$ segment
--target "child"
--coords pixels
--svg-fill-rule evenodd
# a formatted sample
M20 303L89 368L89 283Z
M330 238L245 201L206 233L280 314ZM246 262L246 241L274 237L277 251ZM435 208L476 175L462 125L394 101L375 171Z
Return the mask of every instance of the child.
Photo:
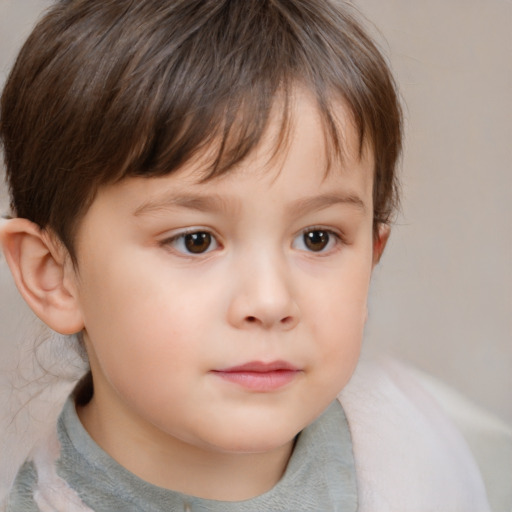
M56 431L34 448L16 478L6 504L9 511L215 510L224 511L413 510L488 511L482 479L465 443L424 392L399 369L391 367L392 380L379 368L353 375L361 347L370 274L385 248L391 217L397 201L395 169L401 146L401 117L395 87L384 60L345 5L324 0L62 0L56 3L27 39L2 96L1 131L14 218L4 224L1 234L3 249L20 293L36 314L54 331L75 337L87 353L90 368L64 407ZM376 470L385 456L389 472Z

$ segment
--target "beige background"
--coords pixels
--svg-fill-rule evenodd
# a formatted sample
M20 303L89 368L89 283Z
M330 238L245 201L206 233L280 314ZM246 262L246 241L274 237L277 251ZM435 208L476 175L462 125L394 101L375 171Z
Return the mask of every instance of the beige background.
M356 4L380 29L372 28L392 64L404 98L407 123L407 135L403 165L403 212L398 220L386 254L374 278L365 350L391 352L438 376L512 424L512 210L511 206L512 186L512 2L507 0L359 0ZM41 0L0 0L0 82L4 78L19 46L47 1ZM12 343L21 308L4 267L0 261L0 347L3 364L15 351Z

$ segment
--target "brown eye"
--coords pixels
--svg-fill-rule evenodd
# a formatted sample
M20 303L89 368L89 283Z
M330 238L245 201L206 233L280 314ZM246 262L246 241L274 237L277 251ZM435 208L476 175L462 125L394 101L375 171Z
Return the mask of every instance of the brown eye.
M184 246L187 252L195 254L200 254L205 252L209 250L212 244L212 237L210 233L204 232L195 232L184 235L183 240Z
M303 238L306 248L310 250L310 251L319 252L323 250L328 246L331 236L329 232L320 230L313 230L303 234Z
M208 231L191 231L187 232L183 232L162 241L161 244L164 247L170 247L175 254L186 256L190 256L195 255L199 256L213 251L220 248L219 243L215 235Z

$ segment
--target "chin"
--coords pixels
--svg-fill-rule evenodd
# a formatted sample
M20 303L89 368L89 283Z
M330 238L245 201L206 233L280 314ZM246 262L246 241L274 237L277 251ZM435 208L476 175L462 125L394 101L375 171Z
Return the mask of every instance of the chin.
M253 423L250 425L246 425L223 429L222 434L215 439L210 439L210 446L214 446L219 450L226 453L253 454L270 452L281 448L294 441L298 433L302 430L303 426L298 427L293 425L287 425L277 426L268 420L266 423L258 425Z

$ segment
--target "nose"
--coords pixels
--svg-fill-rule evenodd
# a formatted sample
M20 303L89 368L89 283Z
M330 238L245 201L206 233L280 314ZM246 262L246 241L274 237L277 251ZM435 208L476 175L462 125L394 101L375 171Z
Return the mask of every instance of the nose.
M299 308L296 301L293 279L289 270L283 262L278 261L278 258L271 258L265 255L261 255L257 258L250 258L250 262L242 263L233 276L233 295L229 306L228 319L233 326L246 329L255 328L287 330L293 329L300 320Z

